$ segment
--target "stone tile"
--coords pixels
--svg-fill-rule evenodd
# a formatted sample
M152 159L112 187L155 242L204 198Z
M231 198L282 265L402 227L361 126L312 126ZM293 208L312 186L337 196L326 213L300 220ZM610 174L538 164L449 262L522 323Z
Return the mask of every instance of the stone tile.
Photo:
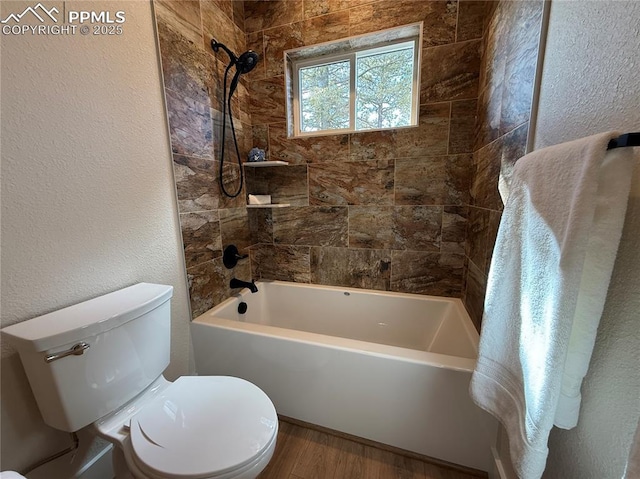
M392 160L373 161L319 163L309 165L309 202L313 205L393 205L394 164Z
M282 76L263 79L257 79L250 81L249 87L250 105L253 124L266 124L276 122L281 122L286 121L284 77Z
M303 165L293 166L268 168L260 167L256 168L250 167L245 167L245 171L247 175L247 189L251 194L268 195L272 195L272 203L287 203L293 206L309 206L307 175L307 167Z
M243 3L232 0L200 0L200 9L212 8L217 8L220 12L227 16L228 20L233 20L233 9L234 11L233 3ZM242 10L244 13L244 8Z
M467 286L468 270L469 261L468 257L464 256L463 267L463 272L462 291L461 300L464 304L466 300L466 290Z
M264 38L263 31L259 31L257 32L251 33L246 36L246 46L248 50L252 50L258 54L259 58L257 65L250 73L250 80L261 79L266 78L266 73L264 45ZM242 3L241 1L236 3Z
M302 46L303 45L301 23L295 23L293 24L283 25L273 29L264 30L264 48L266 72L266 77L280 76L284 74L284 51Z
M526 49L515 56L507 60L505 69L504 84L502 90L500 125L500 133L504 134L512 130L519 125L529 120L531 113L534 86L538 55L537 44L532 47Z
M529 126L529 122L526 122L512 131L502 137L502 149L500 174L501 180L508 186L511 180L513 169L518 159L525 155L527 143Z
M188 155L213 160L213 135L211 118L209 106L204 104L198 103L175 92L165 89L172 150L174 154Z
M273 209L274 242L282 244L318 246L347 246L348 232L348 207L292 207Z
M244 2L240 0L231 0L233 12L233 18L234 22L242 32L245 30L245 26L244 21L245 17L244 6Z
M409 128L401 129L396 131L396 158L419 157L442 154L446 152L450 117L450 109L451 107L449 103L435 103L433 104L423 104L420 106L419 119L419 124L417 128Z
M249 94L247 77L241 77L241 81L239 82L232 98L232 111L234 120L234 124L243 123L251 126L251 121L250 98Z
M459 205L468 204L470 199L470 190L472 185L474 170L473 156L470 154L463 154L459 155L452 155L448 156L445 166L444 204L449 205Z
M246 186L242 177L241 179L241 170L237 163L234 159L227 156L227 160L223 163L222 174L224 189L223 191L219 181L220 173L217 174L215 186L218 195L220 199L220 208L242 207L246 205ZM219 172L220 162L215 162Z
M216 67L213 58L202 50L201 46L193 43L169 27L164 22L158 21L158 33L165 88L179 93L182 97L209 107L211 106L211 101L217 101L214 89L214 72Z
M200 4L199 0L186 0L178 2L174 0L154 0L156 18L159 24L162 23L169 26L172 30L180 34L194 44L200 46L202 43L202 38L200 8Z
M391 252L387 250L316 247L312 247L310 260L311 268L311 282L317 284L352 287L381 290L389 290L390 286Z
M303 0L272 0L268 1L244 1L245 23L245 29L247 33L263 30L292 23L301 21L303 17Z
M483 0L460 0L458 10L458 20L456 36L456 41L460 42L469 40L482 38L483 34L483 28L487 12L487 1Z
M249 230L250 232L252 244L263 243L273 243L273 228L272 211L269 209L248 209Z
M474 148L474 135L476 122L477 106L477 100L463 100L452 102L451 113L451 119L449 137L449 154L472 153Z
M448 147L450 112L450 103L437 103L435 104L424 104L420 106L419 126L394 130L354 133L350 135L350 160L392 159L397 158L433 156L446 154Z
M442 207L418 206L397 207L389 206L351 206L349 210L349 247L354 248L385 249L403 249L433 251L439 251L442 225Z
M349 36L349 10L344 10L339 12L325 15L306 20L301 23L302 39L304 45L314 45L320 43L341 39Z
M391 2L384 0L350 9L350 35L357 35L422 21L424 22L424 31L423 38L424 46L440 45L455 42L455 36L457 13L457 1L451 1L398 0Z
M391 291L453 297L460 297L461 293L464 259L463 255L444 253L435 253L416 251L392 251Z
M228 9L233 7L224 1L214 0L201 0L201 7L203 48L208 52L214 52L211 48L211 40L215 38L219 42L224 43L233 52L238 55L246 50L246 40L245 33L232 20L233 13L221 15L221 11L218 4L222 3L229 6ZM229 61L228 55L221 49L213 54L227 65Z
M485 298L487 278L473 262L469 262L464 299L464 303L468 313L478 332L480 332Z
M226 118L225 125L223 125L222 118L222 112L211 110L211 114L213 121L214 147L215 155L217 159L221 159L222 149L222 132L224 126L225 136L224 152L225 168L229 165L233 165L238 168L238 157L243 164L247 159L248 153L252 147L253 131L250 125L234 119L235 136L237 141L238 148L236 151L230 120L228 114Z
M524 1L512 2L513 5L508 6L505 12L508 16L506 20L509 26L507 42L507 56L511 59L524 52L532 50L537 52L539 45L540 35L544 5L544 0L522 0Z
M444 206L442 226L441 252L448 253L465 254L465 247L468 211L468 206Z
M471 155L456 155L445 157L432 157L420 159L406 159L396 160L395 191L395 204L400 205L463 205L469 202L469 190L473 173L472 159Z
M504 138L500 138L474 153L474 162L476 170L473 183L471 190L471 205L494 210L502 210L503 205L498 188L498 183L501 167Z
M242 195L235 198L226 198L220 190L218 181L219 173L219 162L178 155L174 155L173 160L179 211L183 213L234 207L240 207L245 205L245 199ZM225 167L225 171L231 178L234 182L239 175L239 170L236 166Z
M269 135L270 159L287 161L292 165L302 165L310 163L325 163L331 161L346 161L349 157L349 135L331 135L301 138L289 138L287 135L286 123L269 124Z
M180 222L184 247L185 260L187 268L213 259L222 255L222 246L220 234L220 225L218 211L204 211L196 213L186 213L180 215Z
M355 133L349 134L350 140L349 159L353 161L370 160L392 159L396 157L397 141L397 134L396 130L385 130L379 131Z
M210 9L212 10L217 9L221 13L225 15L228 19L233 20L233 7L232 3L239 3L237 2L232 2L232 0L200 0L201 4L201 10L206 9Z
M215 306L234 294L240 291L239 289L229 289L229 283L232 277L237 277L241 279L247 280L251 277L250 264L249 259L240 260L238 264L232 271L225 268L222 262L222 258L217 258L213 260L187 269L187 277L189 289L192 314L192 318L197 317Z
M336 12L371 2L373 0L304 0L304 19Z
M445 204L445 186L447 157L429 157L421 159L401 159L395 161L395 203L399 205L440 205Z
M485 274L487 270L487 265L486 263L489 235L488 236L490 217L490 210L477 208L473 206L469 208L469 214L467 226L467 255L471 261L475 263L478 268Z
M483 42L480 77L480 82L483 88L488 86L493 88L497 85L503 83L505 67L511 34L510 24L514 17L512 10L516 7L515 2L494 2L497 4L492 13L488 17Z
M250 232L248 215L246 207L223 209L219 210L220 218L220 228L222 240L222 245L223 249L233 243L239 250L241 254L246 254L246 249L252 244Z
M269 146L268 125L265 124L261 125L252 125L252 147L256 147L265 150L265 159L269 159Z
M480 92L478 100L478 117L475 129L474 142L474 150L476 151L484 147L499 137L500 132L502 101L502 83L489 85Z
M385 249L391 248L395 244L394 223L394 206L351 206L349 209L349 248Z
M219 209L219 198L215 189L217 171L216 168L216 162L212 161L178 155L174 155L173 159L174 173L176 185L179 211L183 213L198 211Z
M464 99L472 99L478 97L478 91L480 64L480 39L464 42L434 47L423 50L423 59L421 69L421 83L420 102L437 102Z
M268 245L262 244L256 246L251 249L251 255L252 273L254 278L275 280L290 281L302 283L310 283L310 249L308 246L276 245Z
M443 212L442 207L426 206L399 206L394 208L394 232L395 242L392 249L401 249L425 251L440 251Z

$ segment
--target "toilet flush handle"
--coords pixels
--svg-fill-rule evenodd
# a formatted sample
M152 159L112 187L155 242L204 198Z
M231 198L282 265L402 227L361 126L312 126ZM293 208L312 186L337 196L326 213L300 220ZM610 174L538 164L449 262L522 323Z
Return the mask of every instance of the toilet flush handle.
M83 354L85 350L91 346L89 344L84 342L80 342L69 349L61 352L52 354L45 356L44 360L47 363L72 355L78 356Z

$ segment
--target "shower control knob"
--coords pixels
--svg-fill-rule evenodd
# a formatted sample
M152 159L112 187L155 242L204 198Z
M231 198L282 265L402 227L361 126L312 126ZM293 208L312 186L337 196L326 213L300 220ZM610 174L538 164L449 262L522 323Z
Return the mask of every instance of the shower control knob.
M229 245L224 249L223 256L223 264L227 269L231 269L236 266L239 260L247 258L248 256L247 254L243 255L240 255L238 249L235 245Z

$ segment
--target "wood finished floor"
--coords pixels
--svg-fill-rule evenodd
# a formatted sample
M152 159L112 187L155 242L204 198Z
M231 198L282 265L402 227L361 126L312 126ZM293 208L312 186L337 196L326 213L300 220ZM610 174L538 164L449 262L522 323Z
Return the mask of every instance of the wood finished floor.
M280 420L276 449L273 458L265 470L259 475L257 479L478 479L486 476L471 475L355 442L350 440Z

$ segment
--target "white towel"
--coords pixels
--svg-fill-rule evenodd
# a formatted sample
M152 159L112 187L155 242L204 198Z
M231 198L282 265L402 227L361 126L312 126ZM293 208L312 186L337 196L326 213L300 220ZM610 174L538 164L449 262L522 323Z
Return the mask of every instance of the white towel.
M25 479L25 477L14 471L2 471L4 472L0 472L0 479Z
M249 194L249 205L267 205L271 204L271 195L255 195Z
M509 197L501 220L489 274L478 360L469 389L474 401L501 421L508 434L512 464L521 479L539 479L543 473L548 452L547 443L550 430L554 424L567 429L576 425L579 410L581 382L587 370L624 222L633 164L631 152L623 148L606 152L607 143L619 133L610 132L536 151L519 160L514 168Z

